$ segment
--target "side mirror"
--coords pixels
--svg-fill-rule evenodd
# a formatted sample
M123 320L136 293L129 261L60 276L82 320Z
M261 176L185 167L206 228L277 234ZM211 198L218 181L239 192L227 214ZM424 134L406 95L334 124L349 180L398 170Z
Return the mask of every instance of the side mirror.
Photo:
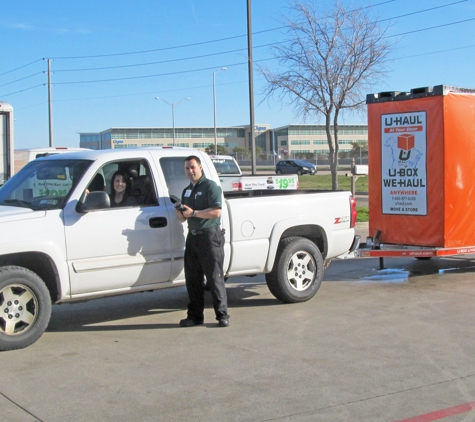
M85 213L91 211L110 208L110 200L109 196L106 192L100 191L91 192L86 195L84 202L79 201L76 207L76 211L80 213Z

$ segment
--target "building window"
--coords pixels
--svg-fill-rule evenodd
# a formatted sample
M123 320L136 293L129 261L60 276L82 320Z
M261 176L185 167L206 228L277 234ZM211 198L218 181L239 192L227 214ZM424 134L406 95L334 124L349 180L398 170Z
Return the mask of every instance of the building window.
M310 145L310 141L308 140L292 140L291 143L291 145Z
M137 144L115 144L114 147L115 149L122 148L137 148Z
M213 145L209 142L203 143L199 142L197 143L193 143L193 147L196 148L207 148L209 145Z

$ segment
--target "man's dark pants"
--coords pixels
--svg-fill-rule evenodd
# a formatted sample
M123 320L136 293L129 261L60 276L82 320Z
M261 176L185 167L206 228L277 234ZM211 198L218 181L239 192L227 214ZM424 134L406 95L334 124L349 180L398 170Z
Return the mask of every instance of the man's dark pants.
M225 240L220 228L216 227L217 228L207 229L201 234L193 235L192 233L188 233L186 241L185 258L184 256L186 285L190 301L188 308L188 318L198 321L203 321L204 317L204 304L205 294L204 275L205 275L212 296L213 304L217 320L224 318L228 318L227 309L227 299L224 281L223 267L224 259L224 246Z

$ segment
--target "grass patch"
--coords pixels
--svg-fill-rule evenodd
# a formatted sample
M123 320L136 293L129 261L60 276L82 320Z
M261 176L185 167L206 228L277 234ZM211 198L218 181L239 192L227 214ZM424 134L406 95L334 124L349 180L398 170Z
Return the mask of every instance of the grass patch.
M356 207L357 213L358 213L357 218L357 222L368 222L369 220L369 211L368 207Z
M313 176L309 175L304 175L299 177L299 183L300 189L307 189L330 190L332 189L331 176L330 174L320 175L318 174ZM351 190L351 178L344 175L338 175L338 190ZM356 192L368 192L368 176L360 176L356 181Z

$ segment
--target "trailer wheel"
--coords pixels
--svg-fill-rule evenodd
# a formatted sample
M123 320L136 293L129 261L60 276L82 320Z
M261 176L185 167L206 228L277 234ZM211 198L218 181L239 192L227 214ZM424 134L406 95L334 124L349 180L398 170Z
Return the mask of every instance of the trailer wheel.
M0 267L0 351L14 350L27 347L35 342L45 331L50 319L52 307L49 292L41 278L31 271L21 267L12 266Z
M323 277L323 261L321 253L314 243L307 239L302 237L291 237L282 240L277 251L276 257L272 271L266 275L266 281L269 289L275 297L285 303L293 303L306 301L312 298L317 292L321 284Z

